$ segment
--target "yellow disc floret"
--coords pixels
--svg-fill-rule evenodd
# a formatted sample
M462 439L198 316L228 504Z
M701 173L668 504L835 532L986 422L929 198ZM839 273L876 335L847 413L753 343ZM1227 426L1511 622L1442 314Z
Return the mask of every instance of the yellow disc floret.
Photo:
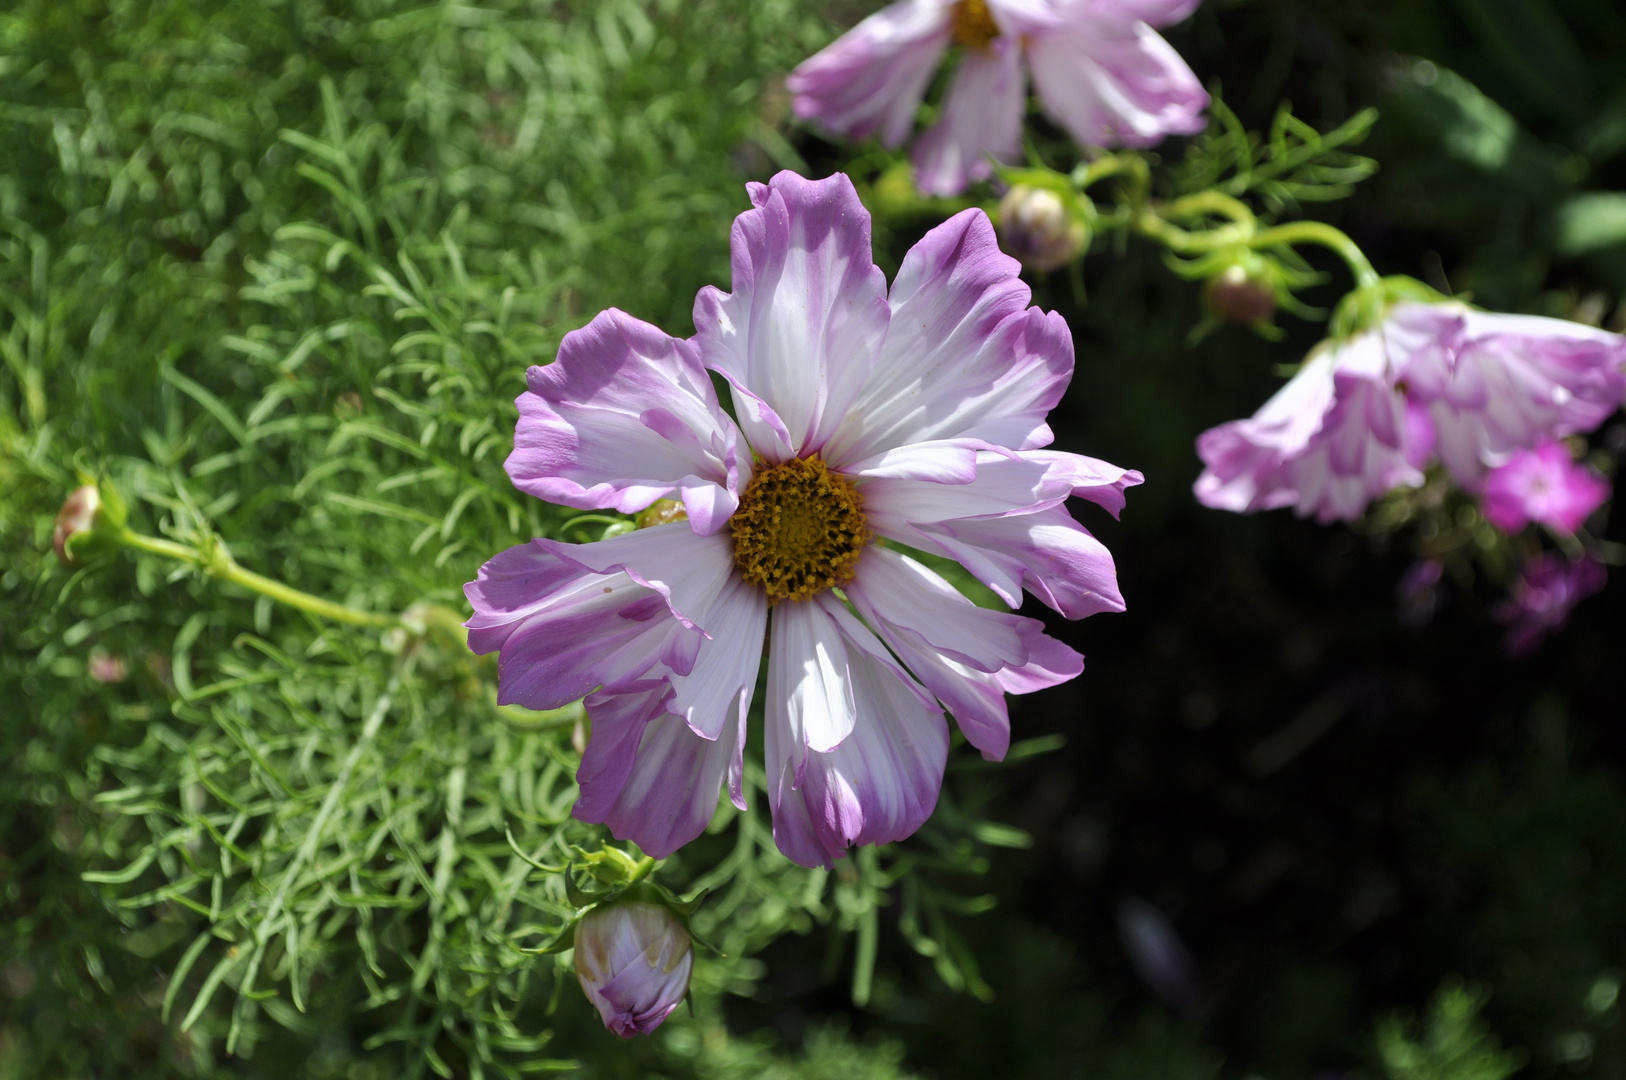
M745 581L762 586L771 604L785 599L802 600L852 580L861 553L871 539L862 510L862 497L850 480L829 470L821 459L813 456L759 469L747 487L730 522L737 564Z
M961 0L954 9L952 29L954 39L963 47L985 49L1001 32L994 21L985 0Z

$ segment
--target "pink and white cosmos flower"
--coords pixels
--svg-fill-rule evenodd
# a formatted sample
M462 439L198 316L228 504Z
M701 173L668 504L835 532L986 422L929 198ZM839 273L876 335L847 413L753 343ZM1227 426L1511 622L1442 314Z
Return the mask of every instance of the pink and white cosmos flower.
M1082 144L1150 146L1169 135L1200 132L1209 98L1190 69L1153 27L1180 22L1196 8L1199 0L902 0L869 17L821 52L800 64L787 81L797 115L853 139L877 135L890 147L906 140L932 77L952 44L962 47L961 60L946 94L941 117L916 144L913 156L922 192L950 196L992 173L987 157L1012 158L1019 150L1026 99L1024 60L1046 114Z
M1574 461L1568 448L1555 440L1546 440L1534 449L1517 451L1505 463L1489 471L1483 485L1483 508L1486 519L1501 530L1513 533L1533 521L1573 534L1607 499L1612 488L1607 480Z
M1230 422L1200 435L1197 446L1206 467L1194 489L1203 505L1242 512L1289 506L1324 523L1359 518L1371 500L1398 486L1416 486L1435 455L1465 491L1479 494L1487 474L1517 452L1551 439L1594 429L1618 407L1626 390L1626 338L1566 320L1479 312L1455 302L1425 303L1396 302L1378 323L1340 343L1322 342L1297 375L1250 419Z
M1025 589L1070 619L1124 608L1111 555L1064 507L1075 494L1117 514L1141 474L1077 455L1041 449L1053 439L1045 420L1073 373L1072 339L1061 316L1038 310L982 211L965 211L931 231L908 253L890 290L871 256L869 217L845 175L814 182L786 172L748 187L753 206L733 224L733 292L704 288L695 302L696 337L680 341L613 308L564 338L554 364L530 369L508 472L519 489L570 507L638 512L665 498L682 505L680 519L586 545L538 539L494 556L467 587L471 648L500 654L500 700L545 710L584 696L594 730L580 768L576 814L661 857L698 835L713 816L723 780L741 809L746 717L765 661L765 760L776 844L802 865L828 865L851 845L888 842L912 834L935 807L949 744L945 710L986 757L1002 758L1010 738L1004 694L1030 692L1077 676L1083 659L1031 619L975 606L905 548L955 559L1014 608ZM711 372L729 385L732 417L714 394Z

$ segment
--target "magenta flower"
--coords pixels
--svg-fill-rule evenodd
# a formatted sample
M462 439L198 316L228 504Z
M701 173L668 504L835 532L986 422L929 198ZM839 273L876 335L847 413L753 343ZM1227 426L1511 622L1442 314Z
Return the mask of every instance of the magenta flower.
M1606 571L1603 564L1589 557L1571 563L1553 552L1542 552L1526 563L1509 599L1502 602L1494 611L1495 617L1509 627L1504 646L1511 655L1521 656L1533 653L1548 635L1562 629L1576 603L1601 589L1605 583Z
M471 648L500 652L500 700L548 710L585 695L594 730L580 769L577 814L661 857L698 835L713 815L724 778L741 809L746 713L766 661L766 770L777 846L803 865L828 865L850 845L897 840L915 831L935 806L948 748L945 708L985 756L1001 758L1010 740L1004 693L1024 693L1077 676L1083 659L1022 616L978 608L898 544L958 561L1014 608L1025 589L1069 618L1124 608L1111 555L1063 506L1075 494L1117 513L1140 474L1081 456L1038 449L1052 440L1044 418L1071 379L1072 339L1060 315L1038 311L982 211L965 211L931 231L907 255L891 290L871 258L869 217L845 175L814 182L786 173L748 187L753 205L733 225L733 293L706 287L695 302L696 337L681 341L613 309L566 337L552 366L531 368L508 472L521 490L573 507L637 512L666 497L680 502L687 518L581 546L540 539L496 555L467 587ZM737 423L716 399L708 370L729 384Z
M1048 117L1083 144L1149 146L1169 135L1201 131L1208 99L1190 68L1152 28L1182 21L1196 8L1198 0L902 0L869 17L828 47L799 65L787 81L798 117L815 119L833 132L858 139L876 135L890 147L907 139L931 78L951 45L961 46L961 57L937 122L918 140L913 154L919 187L929 194L952 195L992 173L987 157L1011 158L1019 150L1026 99L1025 61Z
M655 1031L686 995L693 968L692 941L681 920L659 903L632 899L593 908L577 924L574 936L574 963L583 992L599 1011L607 1029L624 1038Z
M1573 534L1610 495L1611 485L1590 470L1575 463L1568 449L1554 440L1547 440L1532 450L1518 450L1503 464L1489 471L1483 485L1483 506L1485 517L1490 523L1507 532L1515 532L1532 520Z
M1546 439L1593 429L1617 408L1626 389L1626 338L1563 320L1476 312L1461 304L1404 302L1393 305L1379 323L1341 343L1322 343L1298 374L1251 418L1222 425L1200 435L1197 449L1206 466L1194 489L1203 505L1242 512L1288 506L1324 522L1359 518L1371 500L1398 486L1421 484L1421 471L1436 454L1463 489L1478 493L1488 470Z

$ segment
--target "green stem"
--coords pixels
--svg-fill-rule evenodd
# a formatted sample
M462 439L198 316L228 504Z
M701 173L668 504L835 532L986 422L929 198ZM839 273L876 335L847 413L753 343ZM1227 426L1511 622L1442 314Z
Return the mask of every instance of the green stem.
M281 603L320 617L357 626L389 627L401 622L397 616L366 612L314 596L244 568L218 547L207 553L186 545L125 530L119 536L125 546L189 563L212 577L237 584Z
M1272 227L1252 238L1251 247L1283 246L1301 242L1316 243L1331 249L1348 264L1355 278L1357 288L1377 287L1381 279L1361 250L1345 233L1330 225L1314 221L1298 221Z

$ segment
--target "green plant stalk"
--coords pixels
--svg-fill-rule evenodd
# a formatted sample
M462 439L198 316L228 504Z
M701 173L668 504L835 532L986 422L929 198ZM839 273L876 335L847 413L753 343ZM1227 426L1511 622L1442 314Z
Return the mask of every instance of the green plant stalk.
M1381 279L1361 250L1346 234L1331 225L1313 221L1293 222L1254 232L1252 213L1240 202L1222 193L1210 191L1198 193L1162 207L1143 209L1132 221L1137 232L1181 255L1199 255L1224 247L1241 244L1253 248L1283 247L1303 243L1314 243L1332 249L1349 266L1358 289L1377 287ZM1232 218L1235 224L1194 234L1171 223L1169 217L1184 217L1202 211L1218 212Z
M219 546L208 553L177 542L147 536L125 528L118 536L124 546L190 563L211 577L239 585L281 603L320 617L353 625L385 628L398 625L401 621L398 616L366 612L312 595L244 568Z
M1378 286L1381 279L1357 244L1344 233L1331 225L1314 221L1299 221L1272 227L1254 237L1250 243L1254 247L1265 247L1306 243L1316 243L1328 248L1340 256L1350 268L1358 288L1364 289Z

